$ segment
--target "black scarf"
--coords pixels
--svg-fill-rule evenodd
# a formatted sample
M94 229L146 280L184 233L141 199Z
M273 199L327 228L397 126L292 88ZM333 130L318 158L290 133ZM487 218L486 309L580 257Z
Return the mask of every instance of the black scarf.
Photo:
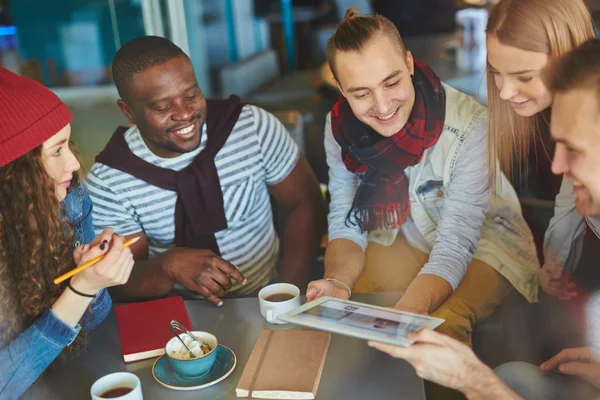
M227 225L220 182L214 161L215 157L224 145L237 121L243 107L239 97L233 95L228 99L207 99L207 145L194 159L190 165L180 171L162 168L147 162L132 153L124 137L127 128L119 126L103 151L96 157L96 161L134 176L154 186L177 192L178 194L175 210L175 243L177 247L187 247L208 249L220 256L220 251L214 233L226 229Z

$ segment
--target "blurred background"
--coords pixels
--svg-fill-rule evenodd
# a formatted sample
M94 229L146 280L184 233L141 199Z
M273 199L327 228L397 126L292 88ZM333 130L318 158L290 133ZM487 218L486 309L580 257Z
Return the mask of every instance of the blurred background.
M116 127L126 122L114 104L118 96L112 83L111 62L118 48L132 38L143 35L158 35L167 37L183 49L191 58L201 87L206 96L218 97L236 93L246 101L261 106L277 115L286 125L306 153L321 182L328 183L322 140L325 115L339 95L331 81L324 54L326 43L348 7L358 7L361 13L379 12L395 23L415 57L430 64L444 81L485 103L485 25L492 0L56 0L0 0L0 65L41 82L51 88L67 103L74 113L73 137L82 150L85 165L89 167ZM598 0L589 0L589 5L597 17Z

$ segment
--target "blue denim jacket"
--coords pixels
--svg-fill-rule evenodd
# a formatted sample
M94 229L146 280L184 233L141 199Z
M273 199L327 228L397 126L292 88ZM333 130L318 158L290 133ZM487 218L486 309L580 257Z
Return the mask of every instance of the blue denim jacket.
M0 351L0 399L18 399L57 357L62 351L64 347L70 345L78 335L80 330L87 332L95 328L108 314L112 306L112 302L107 290L103 289L91 303L91 312L86 312L79 325L74 328L66 324L55 315L51 309L47 309L34 323L14 340ZM92 202L86 187L82 184L71 191L63 202L66 215L73 226L76 242L74 246L84 243L89 243L94 237L92 218Z

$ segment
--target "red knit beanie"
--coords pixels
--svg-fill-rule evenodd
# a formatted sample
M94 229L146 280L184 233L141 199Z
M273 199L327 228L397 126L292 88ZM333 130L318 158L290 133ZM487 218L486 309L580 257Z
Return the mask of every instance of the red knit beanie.
M42 85L28 78L19 76L4 68L0 67L0 167L13 161L39 146L54 135L72 121L72 115L65 104L51 91Z

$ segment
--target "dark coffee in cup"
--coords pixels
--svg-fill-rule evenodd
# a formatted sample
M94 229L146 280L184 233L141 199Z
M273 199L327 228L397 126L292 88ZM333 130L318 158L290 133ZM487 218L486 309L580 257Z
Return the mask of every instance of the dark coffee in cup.
M119 387L108 390L100 395L101 398L117 398L125 395L129 393L133 390L133 388L127 387Z
M295 295L288 293L277 293L264 297L264 300L271 302L280 302L287 301L292 299L296 296Z

